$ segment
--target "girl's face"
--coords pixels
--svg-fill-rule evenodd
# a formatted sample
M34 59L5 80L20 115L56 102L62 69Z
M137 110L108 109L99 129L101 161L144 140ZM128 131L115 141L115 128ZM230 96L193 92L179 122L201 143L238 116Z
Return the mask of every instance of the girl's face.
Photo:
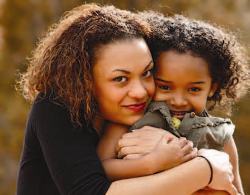
M130 125L132 124L142 117L148 103L152 97L155 91L155 86L152 74L153 64L150 52L144 40L142 39L125 40L119 41L102 46L98 50L96 54L96 61L93 67L94 92L100 115L105 119L119 124Z
M179 53L175 51L171 50L170 51L162 52L159 56L156 63L157 68L155 77L156 87L156 91L155 95L154 100L159 101L166 101L170 109L171 115L180 119L182 119L187 112L194 112L198 114L204 110L206 106L207 98L212 96L217 88L217 84L212 84L212 79L210 75L209 68L208 64L203 58L194 56L189 53Z

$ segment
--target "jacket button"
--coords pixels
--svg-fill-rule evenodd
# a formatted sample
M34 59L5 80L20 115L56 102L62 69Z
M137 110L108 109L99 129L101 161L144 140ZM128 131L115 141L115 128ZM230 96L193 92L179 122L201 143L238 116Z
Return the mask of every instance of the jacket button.
M191 112L190 115L191 118L194 118L196 114L193 112Z

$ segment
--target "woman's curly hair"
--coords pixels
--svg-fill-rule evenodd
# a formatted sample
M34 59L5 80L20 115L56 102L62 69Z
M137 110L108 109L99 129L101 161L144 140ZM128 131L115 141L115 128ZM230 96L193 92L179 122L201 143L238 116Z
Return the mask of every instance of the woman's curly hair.
M97 107L95 99L93 95L92 79L92 67L96 60L97 52L99 46L124 39L137 38L144 38L149 29L146 22L141 21L137 18L131 12L118 9L112 6L99 6L95 4L85 4L70 11L56 24L49 30L45 37L41 39L29 60L29 65L27 71L22 74L18 84L25 98L32 101L36 98L39 93L47 95L53 94L53 100L63 104L69 109L71 120L78 125L83 125L83 119L88 122L91 122L97 111Z
M211 110L217 105L221 106L227 114L231 114L231 105L243 95L246 94L250 84L249 81L249 59L245 49L237 40L234 34L230 33L220 27L201 21L195 20L179 15L170 17L166 17L158 13L152 12L143 12L138 14L138 16L148 22L151 27L151 33L147 40L155 62L161 52L172 50L174 50L180 53L184 53L188 52L192 55L201 57L208 62L213 84L214 83L218 83L218 87L214 95L208 99L211 104L208 109Z

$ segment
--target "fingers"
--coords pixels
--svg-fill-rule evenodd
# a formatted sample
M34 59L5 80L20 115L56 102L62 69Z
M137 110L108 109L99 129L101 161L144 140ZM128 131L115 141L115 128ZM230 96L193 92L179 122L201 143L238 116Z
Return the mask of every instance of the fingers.
M151 150L145 147L146 148L142 148L137 146L131 146L129 147L122 147L118 152L118 158L122 158L128 155L141 154L143 153L144 154L150 153Z
M193 143L189 141L187 142L186 143L182 148L182 149L184 153L185 154L186 154L190 153L193 149Z
M163 139L166 143L169 143L175 139L175 137L169 136L164 136ZM178 139L177 137L176 139Z
M184 162L188 161L196 157L198 152L198 149L197 148L193 148L191 152L190 153L186 153L188 154L184 156L183 161Z
M143 155L141 154L131 154L126 156L122 159L124 159L128 160L141 158Z
M155 134L155 132L165 134L168 132L162 129L150 126L145 126L139 129L133 130L133 132L140 133L146 131L151 132L152 130Z
M119 156L121 157L125 156L129 154L133 154L138 153L138 150L134 151L132 150L137 146L138 148L136 149L140 148L139 152L143 155L147 154L150 151L148 150L153 151L153 150L159 143L165 135L169 134L171 134L166 131L161 129L147 126L129 133L124 134L120 140L118 142L116 149L117 152L119 152ZM168 138L166 138L165 143L172 138L169 138L172 136L168 136Z
M186 139L187 138L181 137L182 138L174 139L167 143L171 144L171 143L179 145L181 151L180 152L182 153L179 153L181 157L181 162L185 162L192 159L197 156L198 151L197 148L193 148L193 142Z
M182 138L179 138L179 141L182 148L185 147L187 147L191 149L192 147L193 149L193 142L192 142L188 140L184 137L180 137Z
M121 148L127 146L125 147L131 146L135 146L138 142L138 138L136 137L125 137L127 138L123 138L118 141L118 147L120 147Z
M176 137L174 135L167 131L159 128L149 126L145 126L139 129L136 129L131 132L127 133L123 135L123 138L131 137L135 137L139 136L139 137L143 136L147 136L158 135L162 136L167 135Z

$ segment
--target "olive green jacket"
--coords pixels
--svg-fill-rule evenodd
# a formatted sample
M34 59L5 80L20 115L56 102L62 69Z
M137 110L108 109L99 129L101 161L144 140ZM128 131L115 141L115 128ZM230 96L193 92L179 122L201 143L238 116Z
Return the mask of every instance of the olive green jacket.
M235 126L230 119L226 118L215 117L208 115L207 111L202 112L199 116L193 113L187 113L182 120L180 125L178 129L174 127L171 117L170 112L167 106L164 102L152 102L149 106L147 111L144 116L144 117L139 120L132 126L131 126L130 130L134 130L140 128L144 126L151 126L164 129L170 132L178 137L185 137L190 140L194 143L194 147L201 148L208 148L213 149L222 150L225 143L232 135L234 131Z

